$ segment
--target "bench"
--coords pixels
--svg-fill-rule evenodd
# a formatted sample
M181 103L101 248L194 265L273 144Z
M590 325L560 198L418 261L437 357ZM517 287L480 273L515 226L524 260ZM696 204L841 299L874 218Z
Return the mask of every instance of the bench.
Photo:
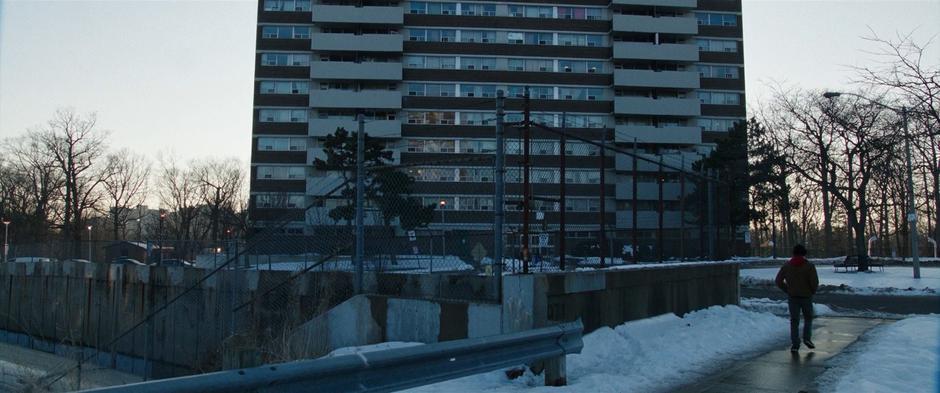
M849 272L851 268L858 272L858 256L852 255L854 256L848 256L841 262L833 264L834 270L835 272L839 272L840 267L845 272ZM872 260L869 256L868 261L868 267L871 268L878 267L883 273L885 264L881 261Z
M845 273L849 272L849 269L855 269L857 272L858 264L858 260L857 256L847 256L842 262L838 262L833 265L835 272L839 272L840 267Z

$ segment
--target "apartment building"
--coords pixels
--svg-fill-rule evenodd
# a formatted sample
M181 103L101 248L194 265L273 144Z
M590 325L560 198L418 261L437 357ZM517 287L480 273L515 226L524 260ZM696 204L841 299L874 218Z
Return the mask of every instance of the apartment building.
M258 11L251 183L251 214L257 226L265 226L292 210L302 209L341 182L339 175L315 170L312 162L322 155L322 139L340 127L357 130L356 114L364 113L368 136L385 139L396 163L413 164L406 169L417 181L414 195L441 207L431 225L431 230L466 231L489 229L492 221L495 99L497 89L506 92L506 122L522 121L522 96L528 88L532 120L588 139L603 142L665 163L667 168L642 160L636 166L631 156L608 152L601 157L598 147L570 139L566 146L567 229L571 239L597 237L602 205L612 250L632 242L629 232L637 225L641 244L653 245L657 236L697 243L698 230L688 230L679 201L694 190L697 184L667 167L686 167L707 154L734 123L745 119L741 0L522 0L518 1L260 0ZM534 196L558 197L559 135L533 128L531 146L531 190ZM506 200L522 200L519 130L508 127ZM341 201L327 201L284 229L287 234L314 234L318 226L339 224L324 214ZM542 231L557 228L558 203L533 201L533 210L542 212L532 226ZM512 230L522 222L521 213L507 204L507 223ZM604 166L604 203L600 204L600 167ZM447 164L458 157L478 157L478 162ZM540 243L533 237L532 247L552 247L553 241ZM633 203L638 207L637 222L633 223ZM634 203L634 173L638 184Z

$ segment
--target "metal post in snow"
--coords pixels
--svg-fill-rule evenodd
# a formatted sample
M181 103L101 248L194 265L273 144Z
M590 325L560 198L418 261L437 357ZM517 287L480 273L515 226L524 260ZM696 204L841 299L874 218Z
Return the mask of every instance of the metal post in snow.
M356 161L356 194L355 217L355 258L356 280L356 293L363 293L363 278L364 270L363 265L364 243L364 180L364 147L365 143L364 132L364 115L360 112L357 117L358 123Z

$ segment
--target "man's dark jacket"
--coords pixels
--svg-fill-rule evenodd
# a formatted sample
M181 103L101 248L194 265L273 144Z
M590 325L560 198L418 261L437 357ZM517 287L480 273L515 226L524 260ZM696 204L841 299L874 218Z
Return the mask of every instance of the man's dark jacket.
M776 278L775 283L779 288L792 297L810 297L815 294L818 287L818 276L814 265L808 262L804 256L795 256L780 268Z

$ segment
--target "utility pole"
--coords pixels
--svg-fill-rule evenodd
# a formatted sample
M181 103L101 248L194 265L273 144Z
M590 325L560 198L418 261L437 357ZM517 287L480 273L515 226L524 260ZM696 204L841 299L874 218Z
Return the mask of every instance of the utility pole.
M657 243L659 262L662 263L664 259L664 244L663 237L664 215L664 204L663 189L664 183L663 160L663 156L659 155L658 178L658 218Z
M363 278L364 270L363 266L364 248L364 182L364 147L365 143L364 132L364 115L360 112L357 117L358 123L358 127L356 151L356 195L355 218L355 254L356 276L356 293L363 293Z
M708 226L707 230L708 236L708 257L713 260L716 259L715 250L715 217L714 204L715 200L714 195L715 191L714 176L714 170L710 168L708 170L708 175L706 179L707 185L707 212Z
M680 210L679 221L679 252L680 260L684 260L685 254L685 236L684 232L685 222L685 177L684 155L681 155L681 171L678 172L680 188L679 197Z
M523 274L529 274L529 226L530 204L531 195L530 194L530 111L530 95L529 88L526 87L524 93L524 119L523 142L523 241L522 249L523 269Z
M910 227L910 243L913 267L913 272L914 278L920 278L919 247L918 240L917 218L914 191L911 144L911 137L908 124L908 108L902 105L901 112L905 136L906 156L906 163L908 175L908 200L909 210L908 219Z
M566 120L566 112L562 112L562 117L561 126L562 132L560 136L559 153L559 170L560 174L559 195L559 225L558 240L559 266L563 272L566 267L566 225L565 221L566 211L566 141L567 137Z
M505 142L504 120L505 114L504 109L505 103L504 90L498 90L496 101L496 149L494 162L495 166L494 225L494 258L493 263L499 268L494 270L494 274L498 277L502 275L503 249L503 232L505 204L504 199L504 179L505 169L504 164ZM501 279L497 279L498 283L501 283Z
M605 266L606 249L607 245L605 229L606 229L605 216L605 202L606 198L605 191L605 179L606 165L605 161L606 143L606 128L602 129L601 144L599 155L600 169L600 176L599 180L600 186L600 197L599 212L600 216L599 223L599 237L598 241L599 253L599 267L604 268Z
M632 167L632 199L631 203L632 215L632 252L633 262L638 263L639 254L638 233L638 167L637 169L638 161L637 157L638 151L637 143L637 138L634 138L633 146Z

